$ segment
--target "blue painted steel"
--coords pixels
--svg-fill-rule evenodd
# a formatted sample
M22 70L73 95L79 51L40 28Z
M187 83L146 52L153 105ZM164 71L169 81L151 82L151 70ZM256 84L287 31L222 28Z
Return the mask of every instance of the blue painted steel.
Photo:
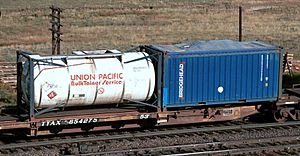
M220 40L218 41L199 41L190 43L186 43L174 45L151 45L151 48L158 50L165 53L164 62L163 89L163 107L176 107L218 104L223 104L245 102L253 102L276 101L279 96L279 89L280 63L282 54L278 47L258 41L244 42L240 42L228 40Z

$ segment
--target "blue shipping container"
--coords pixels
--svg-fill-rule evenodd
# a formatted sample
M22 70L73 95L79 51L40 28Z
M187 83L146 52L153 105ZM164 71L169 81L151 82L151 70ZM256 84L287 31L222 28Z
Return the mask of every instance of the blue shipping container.
M163 88L162 98L163 107L178 107L204 105L237 103L246 102L255 102L276 101L281 94L281 66L283 50L277 46L268 44L258 41L244 42L240 42L229 40L218 40L214 41L198 41L190 43L185 43L173 45L151 45L150 47L165 54L163 60L162 88Z

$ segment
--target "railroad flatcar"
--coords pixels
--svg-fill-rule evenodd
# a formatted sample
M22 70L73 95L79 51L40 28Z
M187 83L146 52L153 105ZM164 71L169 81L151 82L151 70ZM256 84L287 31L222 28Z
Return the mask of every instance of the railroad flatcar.
M31 135L37 135L50 132L57 133L65 129L78 128L87 131L100 126L110 126L114 128L119 128L128 124L138 124L142 126L149 126L179 123L201 122L231 120L248 116L261 111L271 112L277 121L283 121L290 118L295 120L299 119L297 90L287 90L287 94L283 94L282 85L282 73L284 53L283 48L259 41L240 42L229 40L214 40L210 41L199 41L169 45L142 45L125 52L115 50L75 51L71 55L45 56L38 55L23 51L17 51L18 99L17 105L19 117L8 120L0 124L1 130L25 130Z

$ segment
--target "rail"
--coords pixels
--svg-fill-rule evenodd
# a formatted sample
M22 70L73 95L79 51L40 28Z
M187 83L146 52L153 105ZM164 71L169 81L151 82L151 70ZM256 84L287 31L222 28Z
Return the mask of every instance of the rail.
M253 146L251 145L263 143L267 144L273 142L297 141L297 148L300 149L298 131L300 125L300 121L291 121L293 122L279 123L257 123L231 122L209 124L200 125L194 124L186 126L173 127L163 126L156 129L145 129L143 130L134 128L127 130L106 131L103 133L91 132L87 134L80 135L80 133L69 135L59 135L54 138L50 137L30 138L25 139L19 138L20 140L9 137L6 139L2 139L3 143L0 146L0 154L15 154L20 152L29 151L34 147L38 149L44 148L55 153L65 154L108 155L123 155L127 153L134 152L132 155L136 155L140 152L148 152L149 155L161 155L166 154L165 151L171 150L173 154L178 154L185 153L186 149L193 147L197 149L201 149L202 154L209 155L210 153L214 154L223 153L235 153L240 150L243 152L247 153L246 150L256 151L260 146ZM242 145L250 145L248 146L242 146L232 147L239 144ZM199 150L194 150L191 154L199 152ZM157 154L151 153L157 151L162 153ZM175 150L179 148L183 150L180 152ZM158 146L155 144L158 142L162 143ZM170 140L175 143L169 143ZM123 148L119 148L121 144ZM37 150L32 151L37 153ZM175 137L176 142L173 141ZM193 141L198 140L197 143ZM280 144L282 147L284 144Z
M0 62L0 83L4 83L7 84L13 88L16 88L17 81L17 77L16 64L15 62Z

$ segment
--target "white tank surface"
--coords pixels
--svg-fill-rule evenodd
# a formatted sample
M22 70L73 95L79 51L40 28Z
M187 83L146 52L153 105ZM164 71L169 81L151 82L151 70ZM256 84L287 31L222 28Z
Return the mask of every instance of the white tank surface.
M32 58L36 60L44 60L42 61L34 61L34 102L35 108L44 108L55 105L62 104L66 107L71 106L98 105L101 104L114 104L121 103L125 100L140 101L146 101L150 99L154 91L155 83L155 71L151 59L145 58L149 54L141 52L122 53L113 49L112 51L76 51L70 56L49 56L31 55ZM24 64L22 85L25 98L30 96L29 91L30 83L29 85L28 63Z

